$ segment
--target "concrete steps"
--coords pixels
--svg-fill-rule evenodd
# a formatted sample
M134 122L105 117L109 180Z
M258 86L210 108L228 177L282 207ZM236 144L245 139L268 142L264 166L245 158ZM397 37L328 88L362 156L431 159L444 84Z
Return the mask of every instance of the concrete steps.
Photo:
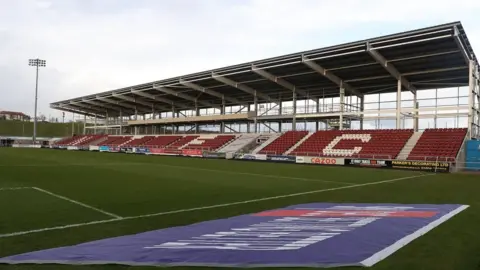
M422 135L424 133L422 132L414 132L405 145L402 149L397 157L398 160L406 160L413 149Z
M288 155L292 152L304 142L314 134L316 132L309 132L307 135L300 140L293 146L287 150L284 154L284 155Z

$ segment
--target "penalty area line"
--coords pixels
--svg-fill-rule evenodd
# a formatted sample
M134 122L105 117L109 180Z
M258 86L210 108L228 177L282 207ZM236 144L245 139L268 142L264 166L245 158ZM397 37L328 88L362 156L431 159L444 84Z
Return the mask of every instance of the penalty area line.
M3 188L0 188L0 191L5 191L18 190L29 189L33 189L33 187L7 187Z
M125 217L81 223L45 228L4 234L0 234L0 238L5 238L36 233L79 227L92 225L109 223L118 221L131 220L165 215L197 211L209 209L220 208L236 205L247 204L256 202L265 201L298 196L320 193L339 190L376 185L395 182L410 179L436 175L432 173L433 174L422 174L405 177L384 180L346 186L315 190L310 191L274 196L256 199L220 204L207 206L175 210L156 213Z
M61 195L56 194L52 192L36 187L32 187L33 189L38 191L52 196L69 202L75 204L79 205L86 208L90 209L108 216L112 217L116 219L122 219L122 217L118 215L114 214L98 208L94 207L78 201L71 199Z

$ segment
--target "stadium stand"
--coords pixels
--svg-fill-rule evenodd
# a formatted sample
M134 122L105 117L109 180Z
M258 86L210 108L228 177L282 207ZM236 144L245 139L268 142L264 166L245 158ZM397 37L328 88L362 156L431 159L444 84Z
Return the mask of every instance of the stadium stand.
M319 131L315 133L290 153L294 155L313 156L326 156L349 157L378 158L389 159L395 159L413 133L413 130L357 130L341 131L335 130L333 131Z
M111 136L113 137L109 137L106 141L102 142L101 146L102 145L109 146L119 146L124 144L130 141L134 137L130 136Z
M239 151L243 149L247 146L254 143L256 139L260 137L262 135L256 134L242 134L233 141L230 143L221 148L219 148L218 152L225 153L231 152L235 152Z
M284 153L288 150L308 134L308 131L288 131L258 152L261 154L271 154L280 155Z
M408 157L408 160L449 161L454 161L461 147L467 133L467 128L457 128L453 129L447 128L449 129L426 129L420 138Z
M131 136L85 135L74 136L57 141L54 145L65 146L86 146L91 145L114 146L127 146L132 147L141 146L153 148L162 148L167 152L177 153L183 149L190 150L205 150L223 152L236 152L248 145L250 152L262 154L306 156L367 158L388 159L442 161L455 161L457 155L467 134L467 129L461 128L454 129L427 129L423 132L414 132L410 129L368 130L340 130L320 131L312 133L305 131L291 131L281 134L272 134L271 137L266 136L263 144L257 141L263 134L241 134L233 135L221 134L185 135Z
M65 138L60 140L55 143L55 145L58 145L65 146L69 145L75 141L85 136L81 135L79 136L74 136Z
M197 138L184 147L183 149L196 149L213 151L218 149L231 142L236 139L236 135L202 135Z
M103 138L104 138L108 137L105 135L76 135L71 137L63 139L54 143L54 145L65 146L81 146L90 145L94 142Z
M181 149L187 145L192 141L199 137L199 135L190 135L188 136L182 137L182 138L169 145L168 148L173 149Z
M145 143L146 146L157 148L165 148L179 140L183 138L183 136L165 135L167 136L160 136L156 137L148 142L149 143Z
M151 141L155 139L157 137L153 136L144 136L140 138L136 138L132 140L124 145L130 147L143 146L147 144Z
M95 145L98 143L102 143L100 142L107 139L107 135L90 135L85 137L77 143L73 145L78 146L84 146Z

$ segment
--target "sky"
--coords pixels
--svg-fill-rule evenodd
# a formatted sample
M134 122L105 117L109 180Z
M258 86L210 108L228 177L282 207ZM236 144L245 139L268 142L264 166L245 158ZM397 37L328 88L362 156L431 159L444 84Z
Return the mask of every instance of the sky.
M37 57L47 60L47 67L40 70L38 110L42 115L59 117L62 113L48 108L51 102L102 92L132 85L255 60L306 50L455 21L462 22L475 51L480 55L480 0L407 0L399 1L375 0L204 0L0 0L0 110L22 111L33 116L35 83L35 69L28 66L28 59Z

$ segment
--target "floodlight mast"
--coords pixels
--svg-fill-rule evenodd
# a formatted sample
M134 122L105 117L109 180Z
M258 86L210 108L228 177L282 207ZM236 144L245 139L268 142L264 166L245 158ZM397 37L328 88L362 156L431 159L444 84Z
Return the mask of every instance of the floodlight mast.
M37 130L37 110L38 90L38 83L39 67L46 67L46 60L42 60L38 58L34 59L29 59L29 66L33 66L36 67L36 84L35 89L34 116L34 120L33 139L33 144L36 144Z

